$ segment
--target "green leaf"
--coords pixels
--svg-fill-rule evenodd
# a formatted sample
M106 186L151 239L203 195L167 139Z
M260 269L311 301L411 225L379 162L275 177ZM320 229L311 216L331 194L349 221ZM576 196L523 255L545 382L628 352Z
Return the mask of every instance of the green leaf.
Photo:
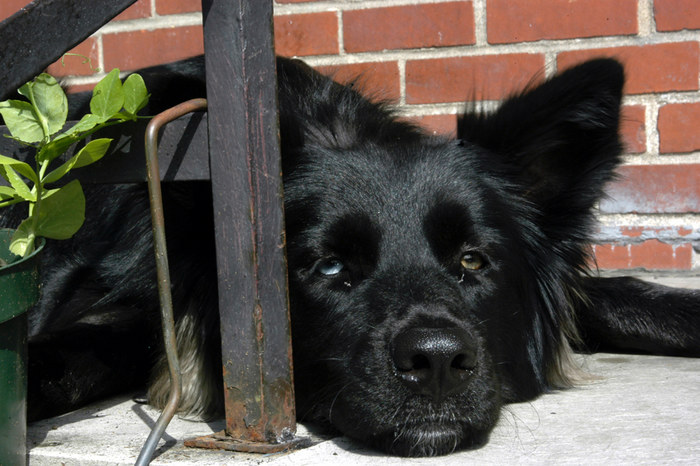
M143 78L138 74L130 74L123 83L124 99L124 109L133 116L148 103L149 96Z
M12 167L8 165L4 167L5 171L5 176L8 180L18 195L24 199L30 201L35 201L36 197L31 191L27 185Z
M28 102L17 100L7 100L0 103L0 114L2 114L5 123L13 137L17 138L26 143L35 143L43 140L44 136L44 132L40 121L34 110L33 106Z
M16 192L12 187L8 186L0 186L0 200L3 200L12 199L18 196Z
M43 183L52 183L58 180L74 168L80 168L93 163L101 159L106 153L112 140L109 138L102 138L90 141L75 155L56 169L51 172L44 178Z
M68 130L65 134L70 135L84 132L92 130L96 126L106 121L109 117L106 118L89 113L80 118L82 119Z
M75 157L76 161L73 168L80 168L91 164L101 159L106 153L112 140L111 138L100 138L88 142L85 147L83 147Z
M47 136L53 135L62 129L66 121L68 110L68 102L65 93L58 82L50 75L45 72L36 77L31 88L31 93L30 100L34 105L41 118L45 121L48 132Z
M18 173L24 176L36 184L38 180L38 178L36 174L30 165L24 162L8 157L0 155L0 166L10 166L14 168Z
M44 184L48 184L53 183L57 181L67 174L74 166L77 155L75 155L66 162L46 175L42 181Z
M49 142L41 148L37 154L37 161L41 163L47 160L50 161L61 155L73 144L88 136L83 134L91 130L96 126L106 121L109 118L104 118L91 114L85 114L82 119L67 131L59 135L53 140Z
M51 161L62 154L73 144L81 139L78 135L66 135L65 133L60 135L40 148L36 156L37 162L42 163L46 161Z
M8 181L18 196L26 200L32 201L36 200L36 196L31 191L29 187L19 175L21 174L28 178L35 184L38 178L30 166L24 162L0 155L0 175Z
M39 215L36 235L54 239L67 239L73 236L77 232L84 222L85 206L85 198L80 183L76 179L52 193L49 197L42 199L39 212L34 213Z
M19 256L25 257L25 256L33 251L34 247L34 240L36 236L32 230L33 218L29 217L22 222L18 227L12 237L9 248L11 252Z
M124 104L124 96L121 82L119 78L119 69L115 68L96 85L93 92L93 96L90 102L90 109L92 113L102 118L107 119L121 110Z
M34 82L30 81L21 86L17 91L19 94L29 99L31 95L31 88Z

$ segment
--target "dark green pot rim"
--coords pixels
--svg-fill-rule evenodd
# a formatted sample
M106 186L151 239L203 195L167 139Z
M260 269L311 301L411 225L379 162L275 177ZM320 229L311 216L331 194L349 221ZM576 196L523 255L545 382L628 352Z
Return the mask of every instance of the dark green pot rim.
M28 262L33 262L35 257L42 251L46 243L45 239L40 237L36 242L37 246L33 252L28 256L4 266L0 266L0 275L7 273L13 273L17 271L16 269L24 270ZM9 245L5 246L6 241L8 243L15 230L4 228L0 228L0 249L0 258L7 261L9 259L14 255L6 249Z
M39 297L39 275L38 270L39 256L45 244L44 238L38 238L36 249L28 256L4 266L0 266L0 295L4 298L0 306L0 324L26 312ZM7 261L16 256L8 251L9 243L14 230L8 229L0 229L0 257Z

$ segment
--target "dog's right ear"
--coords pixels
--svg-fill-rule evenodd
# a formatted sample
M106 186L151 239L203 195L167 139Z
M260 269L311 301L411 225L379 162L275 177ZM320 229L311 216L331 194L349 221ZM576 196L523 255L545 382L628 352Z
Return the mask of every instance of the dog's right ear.
M585 261L585 244L588 240L593 222L592 207L603 195L603 185L614 177L614 169L618 165L621 148L618 131L624 74L621 64L611 59L598 59L587 62L565 71L539 86L506 100L496 112L489 114L465 114L458 121L458 135L461 139L485 148L501 161L505 176L541 214L538 223L550 243L568 255L567 263L583 266Z
M544 210L563 195L576 195L578 199L568 208L587 209L602 195L602 185L611 178L622 148L618 136L619 114L624 76L622 65L612 59L598 59L586 62L563 72L546 82L506 100L495 113L487 114L464 114L458 121L458 137L486 148L503 158L507 166L513 167L518 183L522 185L528 197Z

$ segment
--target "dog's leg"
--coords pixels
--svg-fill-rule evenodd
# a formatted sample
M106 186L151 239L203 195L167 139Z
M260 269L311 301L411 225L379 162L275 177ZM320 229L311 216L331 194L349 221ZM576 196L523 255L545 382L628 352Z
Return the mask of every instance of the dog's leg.
M215 356L206 348L207 342L203 339L198 327L201 323L194 315L184 315L176 324L177 350L180 364L182 381L182 395L178 410L181 415L188 418L208 420L223 412L223 405L221 395L221 368L219 363L220 359ZM161 354L153 369L153 373L148 392L148 402L161 409L167 404L170 387L169 369L165 355Z
M577 309L577 319L582 338L588 350L634 350L669 355L700 356L700 290L679 289L646 282L629 277L609 278L586 277L581 280L583 295Z
M221 414L223 410L221 350L218 319L217 276L214 245L212 211L205 206L211 206L211 186L207 183L191 182L164 185L164 202L172 292L176 340L182 380L182 395L179 406L180 414L187 417L209 419ZM148 391L148 402L156 407L163 408L167 402L170 388L170 379L167 361L164 351L160 349L152 371Z
M150 365L146 342L153 338L146 325L135 325L119 329L102 326L84 325L59 334L46 337L39 341L30 341L28 367L28 417L30 421L53 416L79 408L91 402L137 388L145 382L144 375Z
M176 318L175 329L182 384L182 394L178 410L183 417L207 420L223 413L222 378L219 331L216 301L216 293L209 280L210 276L202 275L199 280L194 280L189 292L183 292L186 286L182 285L174 295L174 305L181 310L181 314ZM161 409L167 404L170 388L170 374L165 353L161 350L153 368L148 390L148 402Z

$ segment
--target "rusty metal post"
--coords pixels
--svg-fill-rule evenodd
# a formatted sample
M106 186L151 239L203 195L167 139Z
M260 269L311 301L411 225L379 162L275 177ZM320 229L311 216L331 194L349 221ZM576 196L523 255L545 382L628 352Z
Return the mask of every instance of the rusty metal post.
M290 328L288 306L277 105L275 62L273 43L271 0L203 0L205 55L207 74L210 164L215 222L226 417L226 431L213 436L187 441L185 445L246 451L268 452L286 449L294 442L295 418Z

